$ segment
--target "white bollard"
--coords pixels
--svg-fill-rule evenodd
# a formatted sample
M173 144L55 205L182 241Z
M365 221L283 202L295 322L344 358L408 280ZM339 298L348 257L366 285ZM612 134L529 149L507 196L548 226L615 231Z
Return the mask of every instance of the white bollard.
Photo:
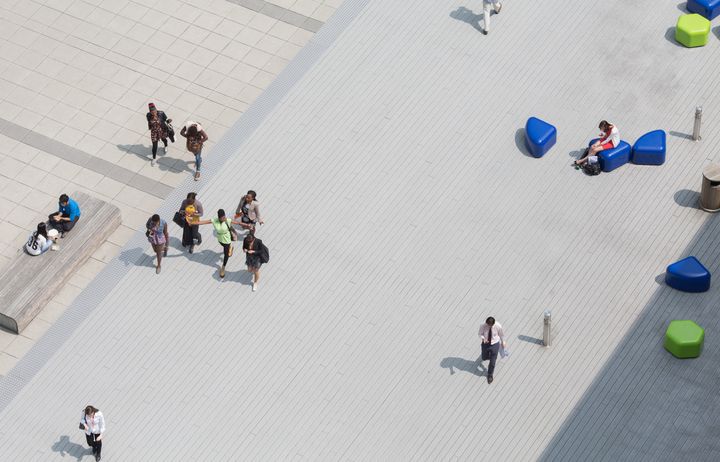
M702 119L702 106L696 107L693 132L692 138L695 141L701 140L700 131Z
M547 309L544 313L543 341L544 346L549 347L551 344L551 311Z

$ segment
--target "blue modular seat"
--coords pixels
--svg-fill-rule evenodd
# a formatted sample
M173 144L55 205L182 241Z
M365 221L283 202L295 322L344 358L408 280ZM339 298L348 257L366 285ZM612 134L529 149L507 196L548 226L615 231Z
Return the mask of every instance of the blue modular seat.
M666 156L666 133L662 130L655 130L641 136L634 144L632 150L632 162L641 165L661 165L665 162Z
M686 292L704 292L710 289L711 276L710 272L692 255L668 266L665 278L666 283L670 286L678 290Z
M630 161L631 147L627 142L621 140L619 145L612 149L603 150L598 153L599 161L603 172L610 172L627 163ZM594 139L590 141L589 146L596 142L599 139Z
M709 20L712 20L720 14L720 0L688 0L686 5L688 10L692 13L700 14Z
M555 145L557 136L557 131L554 126L542 120L535 117L531 117L526 121L525 132L525 136L526 144L530 152L534 157L539 158L548 152L551 147Z

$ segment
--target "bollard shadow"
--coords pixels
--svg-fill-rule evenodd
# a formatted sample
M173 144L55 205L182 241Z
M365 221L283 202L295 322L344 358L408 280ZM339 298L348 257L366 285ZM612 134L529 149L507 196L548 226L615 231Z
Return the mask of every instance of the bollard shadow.
M68 435L62 435L51 447L51 451L58 453L61 457L70 456L74 457L77 461L81 461L85 455L92 454L92 449L76 443L71 442Z
M671 43L677 47L682 48L686 48L675 39L675 26L671 26L666 30L665 37L666 40Z
M657 284L661 286L665 286L666 284L665 282L666 272L664 272L659 274L654 278L654 279Z
M482 363L479 356L476 360L469 360L458 357L446 357L441 361L440 366L443 368L449 369L450 374L454 375L456 370L466 372L479 377L486 376L487 370Z
M683 2L676 5L677 9L684 13L689 13L689 11L687 9L687 2Z
M675 202L679 205L686 208L700 209L699 203L700 197L700 193L696 191L685 189L683 189L676 192L673 197Z
M531 158L535 158L530 152L526 144L525 139L525 131L524 127L516 130L515 137L515 144L518 150L522 153L527 157Z
M518 335L518 339L525 342L542 346L544 345L543 340L538 338L528 336L524 335Z
M692 135L671 130L667 133L671 136L672 136L688 140L692 140Z
M712 29L712 33L719 39L720 39L720 26L718 26Z
M473 27L476 31L482 32L482 28L480 25L480 21L483 15L481 14L476 14L471 10L465 7L461 6L455 10L450 13L450 17L459 21L464 22L468 24Z

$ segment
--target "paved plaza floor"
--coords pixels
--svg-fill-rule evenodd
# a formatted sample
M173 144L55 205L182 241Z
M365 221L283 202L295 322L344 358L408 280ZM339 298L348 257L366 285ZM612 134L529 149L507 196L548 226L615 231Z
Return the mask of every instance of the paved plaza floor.
M179 229L172 227L173 247L160 276L155 275L147 243L133 221L106 264L84 274L85 291L67 295L69 307L47 322L46 331L0 381L0 440L5 454L15 460L90 459L75 421L89 402L103 410L108 423L103 460L452 460L635 461L720 459L719 368L720 288L700 294L679 293L662 283L667 264L695 254L713 272L718 272L720 217L698 209L702 167L718 160L720 34L716 24L707 46L690 50L675 44L672 29L684 6L673 2L611 0L600 6L570 2L554 9L541 2L507 2L488 36L480 34L481 2L346 0L329 19L286 5L259 9L301 25L304 44L292 42L295 57L261 87L252 103L217 87L175 111L189 117L208 101L240 103L203 116L227 127L209 151L207 172L197 188L206 210L231 209L246 189L257 189L267 222L257 233L271 250L258 292L252 292L240 251L231 259L225 280L218 278L220 248L208 234L201 249L190 257L178 248ZM664 166L628 166L590 178L569 166L603 118L612 121L629 143L650 130L663 129L668 132L668 157ZM173 188L138 210L127 215L139 220L156 209L168 217L193 183L184 169L182 149L173 147L174 169L157 178L143 174L147 160L135 173ZM662 349L663 331L672 319L693 319L706 329L705 349L698 360L677 360ZM512 355L500 361L491 386L476 365L479 350L478 327L491 314L504 325ZM81 144L89 129L76 144L33 126L33 131L98 158L118 145L147 143L142 116L147 97L137 96L125 119L135 139L129 142L107 137L100 152ZM538 116L558 126L558 144L542 159L531 158L523 145L523 125L529 116ZM553 310L553 347L540 347L543 310ZM690 141L695 105L704 106L703 140ZM1 117L21 127L35 105ZM200 85L177 66L185 89ZM119 196L135 186L123 184L111 201L124 205ZM133 100L119 95L107 111ZM228 68L214 71L236 80L238 72ZM179 17L188 23L180 38L201 20ZM177 79L169 73L153 88ZM19 66L19 55L3 64ZM87 42L87 37L57 39Z
M20 336L0 330L0 376L7 372L63 312L86 285L119 251L176 186L191 174L193 162L178 131L186 119L201 121L209 134L205 154L307 42L339 4L339 0L282 0L272 3L262 0L132 1L24 0L0 2L0 185L4 198L0 205L0 271L17 255L35 224L57 208L58 195L82 190L120 207L123 225L110 237ZM150 101L174 119L178 141L165 152L159 148L159 166L151 167L150 139L145 116Z

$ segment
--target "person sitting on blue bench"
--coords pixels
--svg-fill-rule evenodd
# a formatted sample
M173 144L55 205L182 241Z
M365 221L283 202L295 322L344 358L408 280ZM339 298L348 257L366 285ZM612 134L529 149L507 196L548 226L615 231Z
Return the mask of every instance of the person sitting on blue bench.
M589 156L597 156L599 152L617 147L620 143L620 137L617 127L603 119L598 126L601 132L598 140L585 150L583 156L574 163L577 168L588 162Z
M49 215L48 218L50 226L56 229L60 232L60 237L64 237L64 234L72 229L80 218L80 209L77 203L66 194L62 194L59 198L59 211Z

